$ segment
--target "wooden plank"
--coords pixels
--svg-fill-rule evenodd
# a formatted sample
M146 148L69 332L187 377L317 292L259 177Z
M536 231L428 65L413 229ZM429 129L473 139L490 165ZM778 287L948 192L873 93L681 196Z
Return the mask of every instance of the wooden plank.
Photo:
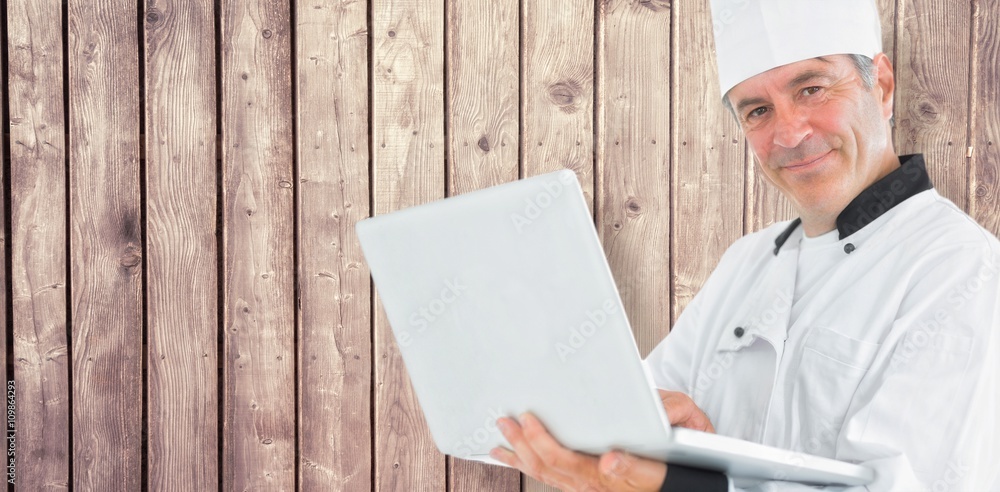
M519 13L517 0L467 0L449 3L447 28L448 32L447 60L448 72L448 129L449 195L454 195L518 179L518 153L519 139L518 96L519 86L518 49Z
M582 0L525 0L523 4L522 21L522 112L523 116L522 141L522 169L525 177L546 173L565 168L576 172L589 206L593 211L594 181L593 163L594 141L594 2Z
M6 324L8 308L6 294L0 301L0 314L3 318L5 327L0 345L0 362L6 370L7 364L7 330L13 330ZM0 122L3 129L0 129L0 164L6 165L8 160L7 145L8 138L7 129L7 123ZM0 22L0 43L5 43L5 46L13 46L13 42L9 44L6 29L7 12L5 8L4 11L0 11L0 17L4 18L4 22ZM6 236L6 229L0 236L0 258L6 258L8 245L12 238ZM7 285L8 273L6 267L6 260L0 268L0 281ZM0 86L6 89L10 79L6 73L0 73ZM4 94L0 95L0 108L9 102L8 94L6 90ZM0 48L0 68L6 62L4 54L7 50ZM4 187L7 173L0 172L0 188ZM0 204L0 213L7 214L6 204ZM5 378L5 384L9 387L10 381ZM15 425L17 425L17 419L15 415ZM14 389L16 396L16 385Z
M69 393L70 389L67 346L66 183L62 18L48 13L62 10L59 0L14 0L8 4L9 87L11 132L11 223L12 289L14 373L17 402L17 486L24 490L42 490L50 486L69 488Z
M973 118L972 153L970 209L977 221L996 235L1000 235L1000 111L1000 15L1000 0L977 0L974 4L976 21L974 43L974 87L971 102Z
M883 47L882 48L884 53L889 57L890 61L895 61L896 39L896 12L898 0L877 0L876 2L880 17L881 23Z
M702 2L674 3L677 21L672 61L674 67L671 96L673 101L672 190L674 216L671 252L673 279L673 321L699 290L729 245L743 235L745 140L735 119L722 103L713 51L712 15L708 3Z
M747 154L748 158L747 175L747 199L746 203L747 215L745 222L745 233L756 231L780 221L793 219L798 215L791 205L772 184L767 183L751 150L748 147ZM877 0L882 26L883 50L892 61L895 55L896 39L895 25L896 11L896 0ZM899 91L897 90L895 96L898 108Z
M447 32L446 60L448 85L446 118L448 131L447 149L449 178L447 194L451 196L518 179L519 175L518 151L519 145L519 2L515 0L466 0L448 3L446 28ZM449 457L448 491L520 491L520 474L515 470ZM476 452L489 452L484 448Z
M622 292L622 298L641 353L644 357L666 334L670 323L670 303L664 301L671 298L671 278L669 253L671 224L670 161L670 89L663 83L670 80L671 10L668 0L609 0L600 4L599 15L603 16L598 70L599 131L604 151L599 151L596 172L600 185L597 192L598 230L613 273L621 284L623 279L639 286Z
M8 309L14 309L7 304L7 297L6 292L0 300L0 315L4 321L3 339L0 343L0 360L7 374L7 340L8 330L12 330L13 326L8 326L7 317ZM0 44L0 67L4 67L6 47L14 46L14 42L9 44L6 30L7 18L16 18L8 13L8 9L1 9L0 14ZM0 162L5 168L8 160L7 148L8 134L8 122L13 128L13 121L0 122L3 129L0 129ZM3 92L0 96L0 107L6 107L9 101L7 87L13 77L8 78L8 74L0 70L0 87ZM6 236L6 228L0 236L0 258L6 258L9 243L14 238ZM7 285L8 274L5 260L0 267L0 281ZM5 381L6 391L14 391L16 399L17 392L16 383L14 388L10 387L11 381L6 376ZM4 185L8 177L6 172L0 172L0 190ZM4 216L7 212L5 203L0 205L0 216ZM15 428L23 420L15 416ZM12 6L9 11L14 11ZM16 370L14 376L16 380Z
M371 466L371 317L370 276L354 231L355 222L369 216L368 66L367 7L365 2L343 3L321 0L295 2L297 95L299 185L298 248L301 301L299 308L299 460L300 490L370 491L372 487Z
M895 70L897 57L896 50L898 33L896 31L896 17L899 0L876 0L877 7L879 11L881 22L883 48L883 52L887 55ZM894 107L898 107L899 93L897 90L894 96ZM898 149L895 131L895 127L893 130L893 138L894 148Z
M594 43L595 36L594 2L582 0L528 0L522 2L522 75L521 88L522 110L521 146L522 150L522 174L526 177L566 168L576 172L590 210L594 210ZM538 492L556 490L524 475L522 490ZM618 279L620 289L628 284Z
M970 3L943 4L928 0L902 0L899 8L896 77L898 97L895 113L897 124L897 143L900 153L923 153L927 160L927 167L933 183L940 193L953 201L960 207L967 208L967 177L968 107L970 66Z
M374 171L373 196L374 215L381 214L444 197L444 169L444 2L440 0L377 0L372 2L372 35L373 131L372 135ZM374 425L375 429L374 469L376 491L411 490L446 490L446 462L434 445L412 390L407 373L380 303L376 295L374 318L375 393Z
M138 490L141 482L142 320L142 232L139 173L140 157L139 139L138 50L136 2L124 0L68 1L68 53L71 261L73 413L73 487L82 490Z
M295 480L294 303L294 178L291 87L290 4L281 0L224 1L221 5L221 82L222 86L224 282L224 369L223 490L268 489L293 489Z
M217 317L216 154L215 35L213 1L146 0L144 14L146 113L146 164L148 376L148 485L155 489L211 490L218 487Z

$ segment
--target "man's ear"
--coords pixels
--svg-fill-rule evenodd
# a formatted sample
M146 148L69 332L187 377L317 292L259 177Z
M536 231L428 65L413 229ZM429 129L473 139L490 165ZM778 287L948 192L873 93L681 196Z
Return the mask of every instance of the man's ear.
M887 56L883 53L878 53L873 60L877 73L876 87L880 92L880 102L882 109L883 117L887 119L891 118L893 114L893 99L895 87L894 73L892 65Z

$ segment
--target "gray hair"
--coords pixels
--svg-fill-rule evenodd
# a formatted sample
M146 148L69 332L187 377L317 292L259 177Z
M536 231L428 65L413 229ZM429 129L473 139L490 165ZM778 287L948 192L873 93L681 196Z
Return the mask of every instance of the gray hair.
M876 69L873 59L867 56L858 54L848 54L860 76L863 85L867 90L871 90L875 85L877 76ZM728 92L722 97L724 106L739 120L729 98Z
M876 68L872 58L863 55L855 54L850 54L849 56L858 72L866 89L871 90L876 85Z

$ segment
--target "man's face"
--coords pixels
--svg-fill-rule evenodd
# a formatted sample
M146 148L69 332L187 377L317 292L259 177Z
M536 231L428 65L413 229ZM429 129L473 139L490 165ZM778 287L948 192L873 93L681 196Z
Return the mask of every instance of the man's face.
M728 91L729 100L766 179L778 188L802 216L835 216L865 188L890 172L896 163L891 141L888 121L892 113L893 80L891 66L884 54L880 54L874 59L878 75L874 88L867 89L850 56L840 55L806 60L775 68L744 81Z

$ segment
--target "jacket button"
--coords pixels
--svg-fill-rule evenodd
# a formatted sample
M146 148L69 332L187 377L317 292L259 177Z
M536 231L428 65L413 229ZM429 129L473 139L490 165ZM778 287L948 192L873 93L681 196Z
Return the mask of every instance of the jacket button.
M848 243L844 246L844 250L846 254L851 254L856 248L852 243Z
M744 335L745 331L743 327L736 327L734 331L734 335L738 338L740 338Z

